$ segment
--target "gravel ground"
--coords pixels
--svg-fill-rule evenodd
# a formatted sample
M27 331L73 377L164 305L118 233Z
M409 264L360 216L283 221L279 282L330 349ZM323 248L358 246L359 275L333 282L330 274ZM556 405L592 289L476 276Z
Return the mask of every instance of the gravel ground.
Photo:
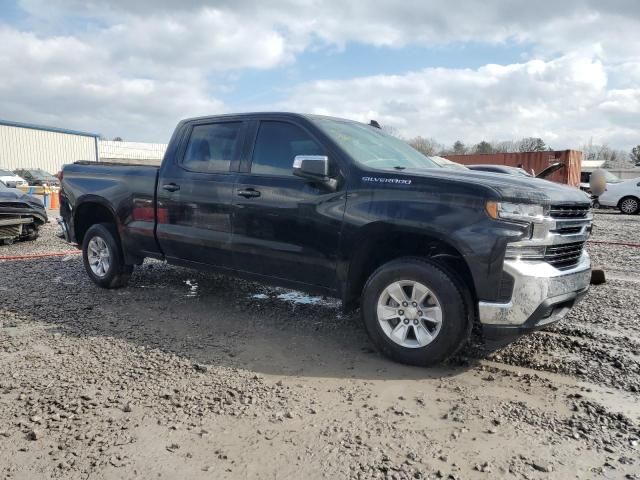
M11 256L36 255L45 253L60 252L71 252L76 253L77 249L59 237L59 228L55 219L59 216L59 212L55 210L47 210L49 222L45 226L40 229L39 236L35 241L19 242L9 246L0 246L0 257L7 256Z
M592 243L589 247L595 265L604 266L609 280L605 285L593 286L586 298L564 321L549 330L529 335L507 346L486 345L477 337L453 362L434 369L421 369L394 364L374 352L356 315L343 316L338 302L148 261L135 271L129 288L110 292L96 287L86 278L79 255L21 261L0 261L0 478L353 478L442 478L465 479L510 478L638 478L640 427L640 305L637 299L640 249ZM593 240L638 242L640 218L597 212ZM37 241L0 247L0 256L69 250L55 235L57 227L50 223Z

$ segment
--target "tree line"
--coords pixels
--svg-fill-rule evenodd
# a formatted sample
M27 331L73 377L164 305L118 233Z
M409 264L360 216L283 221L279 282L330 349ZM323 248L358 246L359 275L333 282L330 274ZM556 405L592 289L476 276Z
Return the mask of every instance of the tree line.
M547 151L553 150L540 138L534 137L526 137L519 140L498 141L489 142L484 140L476 144L468 145L458 140L448 147L432 138L426 138L419 136L405 140L417 150L426 155L469 154L483 154L524 152Z
M500 153L534 152L549 151L554 150L538 137L525 137L518 140L496 141L489 141L483 140L479 143L468 145L460 140L455 141L451 146L447 146L432 138L418 136L404 140L417 150L428 156L439 155L485 154ZM627 168L640 165L640 144L628 151L612 148L605 144L595 144L591 140L579 148L583 153L583 160L605 160L604 168ZM385 129L386 131L401 138L394 129Z

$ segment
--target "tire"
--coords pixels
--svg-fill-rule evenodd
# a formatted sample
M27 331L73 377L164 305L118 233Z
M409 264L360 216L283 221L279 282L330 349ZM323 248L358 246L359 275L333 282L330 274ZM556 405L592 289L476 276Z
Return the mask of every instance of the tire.
M640 213L640 200L636 197L632 196L628 196L621 199L618 205L620 211L625 214L634 215Z
M111 224L103 223L91 226L84 236L82 248L83 262L88 275L95 284L103 288L115 289L126 286L133 270L133 266L125 264L118 236L115 227ZM95 263L99 257L98 264Z
M598 199L593 199L595 200L592 200L591 208L594 209L599 209L601 208L601 204L599 203Z
M35 229L20 239L22 241L34 241L39 237L39 233L38 229Z
M420 366L430 366L444 361L454 355L468 340L471 332L472 320L468 313L461 284L448 272L430 260L416 257L406 257L389 262L377 269L369 278L364 288L361 308L364 325L371 339L380 352L395 361L406 364ZM408 306L404 310L394 297L399 297L397 286L402 288ZM420 297L426 288L429 292L422 302L418 301L415 307L411 303ZM388 320L380 319L382 315L388 315ZM404 315L392 318L396 313ZM417 291L418 295L411 295Z

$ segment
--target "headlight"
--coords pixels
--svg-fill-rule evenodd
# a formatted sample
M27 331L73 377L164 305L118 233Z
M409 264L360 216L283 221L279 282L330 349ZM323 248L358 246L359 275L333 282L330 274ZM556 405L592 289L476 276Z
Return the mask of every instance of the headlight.
M516 246L510 245L506 247L505 257L506 259L527 260L543 260L545 256L546 246Z
M487 213L491 218L498 219L521 221L529 223L538 223L542 221L544 217L544 209L543 205L514 203L508 202L498 202L490 201L486 203L486 209Z

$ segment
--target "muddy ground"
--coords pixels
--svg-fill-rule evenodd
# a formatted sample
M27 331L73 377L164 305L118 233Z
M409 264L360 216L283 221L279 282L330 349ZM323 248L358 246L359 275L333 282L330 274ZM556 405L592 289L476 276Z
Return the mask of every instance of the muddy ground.
M605 267L609 282L592 288L583 303L552 330L531 334L506 347L487 346L477 337L453 362L431 370L394 364L375 353L356 315L344 316L338 302L149 262L136 269L129 288L115 291L100 290L87 280L79 255L16 261L0 261L0 478L74 478L84 479L139 478L354 478L442 478L465 479L514 478L640 478L640 299L640 248L590 243L594 264ZM593 241L639 242L640 217L597 212ZM0 256L68 249L50 224L37 242L0 247Z

